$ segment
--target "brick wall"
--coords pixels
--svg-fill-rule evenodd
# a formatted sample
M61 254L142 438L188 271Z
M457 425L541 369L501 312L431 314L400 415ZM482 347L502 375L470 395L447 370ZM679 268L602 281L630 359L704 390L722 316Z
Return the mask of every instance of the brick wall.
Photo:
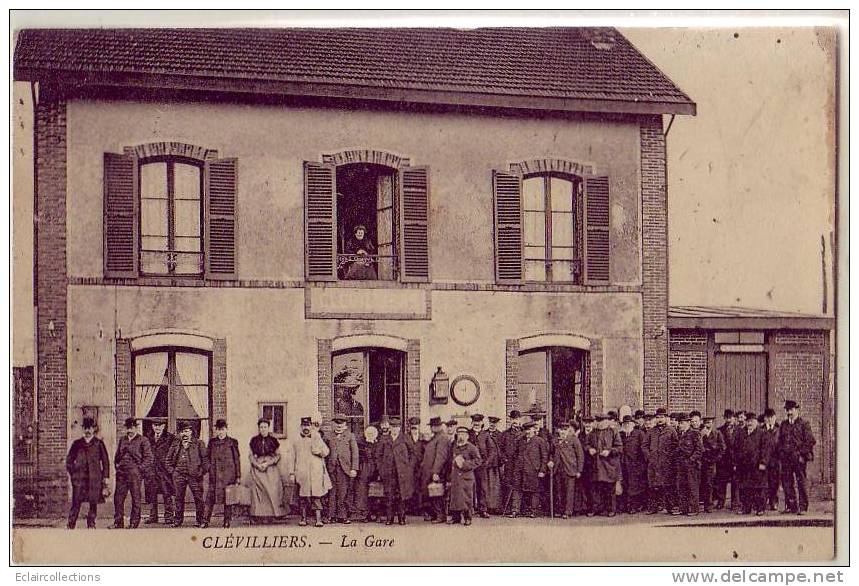
M227 419L227 389L226 385L227 377L227 348L225 339L216 339L213 341L212 362L212 412L210 417L213 425L216 420L220 418Z
M130 339L117 339L116 346L115 366L116 370L116 402L115 406L116 412L115 418L117 430L116 438L120 438L125 432L124 423L125 419L132 416L132 356Z
M642 212L642 276L644 367L644 385L643 400L645 410L652 410L665 404L667 400L668 338L667 325L668 293L667 189L666 149L661 115L641 117L640 130Z
M420 399L421 395L420 362L420 340L413 339L408 341L407 348L406 363L406 379L405 416L408 417L416 416L420 417Z
M683 411L699 410L704 414L706 410L707 384L707 333L693 330L672 330L670 334L669 344L668 387L667 405L670 410Z
M506 410L505 415L509 415L510 411L518 407L518 371L519 339L506 339L505 372Z
M36 298L38 307L36 325L38 389L37 400L37 473L40 499L39 508L42 513L53 513L63 510L67 504L68 485L64 463L67 447L67 274L66 249L66 101L51 85L41 84L36 112L36 172L37 190L36 217L37 227L35 244L37 256Z

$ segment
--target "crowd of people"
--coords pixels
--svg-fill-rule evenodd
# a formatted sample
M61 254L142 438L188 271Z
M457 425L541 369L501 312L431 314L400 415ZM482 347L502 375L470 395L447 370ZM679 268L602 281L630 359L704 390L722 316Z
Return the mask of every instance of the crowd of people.
M130 528L139 527L144 489L150 513L144 524L166 523L177 528L183 524L186 492L190 490L195 506L197 527L208 527L215 505L223 505L223 527L230 527L235 507L247 504L252 522L271 523L297 513L299 526L359 521L406 525L409 516L422 516L426 522L470 525L475 515L486 519L492 515L569 518L581 515L651 514L692 515L728 508L744 515L778 509L779 488L783 489L783 513L802 514L808 510L807 463L813 459L815 439L796 402L788 399L781 422L772 408L758 416L752 412L726 410L721 427L698 412L669 414L665 408L618 417L615 411L556 424L551 434L541 416L510 411L506 429L498 430L499 418L475 413L466 427L457 420L430 419L431 436L422 433L420 418L386 418L356 434L348 429L347 416L335 413L327 430L319 417L301 417L298 437L283 444L270 433L270 421L259 419L258 434L250 440L249 471L243 478L238 441L229 436L227 422L219 419L208 445L195 437L189 424L180 422L175 437L162 421L154 421L149 437L139 433L136 419L128 418L115 454L114 528L125 528L125 501L131 495ZM72 444L66 461L73 488L67 527L75 527L82 503L88 502L87 527L95 527L98 503L108 497L109 456L92 419L83 419L83 436ZM159 494L163 503L163 519L159 514Z

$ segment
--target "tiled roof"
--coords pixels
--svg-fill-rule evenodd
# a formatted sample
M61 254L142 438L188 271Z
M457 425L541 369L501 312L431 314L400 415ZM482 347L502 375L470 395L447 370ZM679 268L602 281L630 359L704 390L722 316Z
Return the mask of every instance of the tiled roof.
M778 318L782 317L791 318L819 318L828 316L808 314L801 313L732 306L670 306L668 313L669 318L693 317L692 318L698 317L717 318L721 317L730 318L757 318L761 317L768 318Z
M624 111L623 104L660 104L664 112L694 113L694 102L614 29L574 28L394 29L31 29L20 31L15 58L15 79L38 79L46 75L90 76L94 79L167 75L204 80L209 79L331 84L389 89L614 102L618 111Z
M684 329L689 328L720 329L788 329L829 330L834 329L836 322L834 317L820 314L819 315L802 313L730 306L670 306L668 312L668 328Z

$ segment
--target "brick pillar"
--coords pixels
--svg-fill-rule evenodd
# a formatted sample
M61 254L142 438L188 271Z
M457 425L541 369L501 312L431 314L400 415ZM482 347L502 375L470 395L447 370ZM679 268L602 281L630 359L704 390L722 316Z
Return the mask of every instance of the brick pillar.
M407 344L406 363L406 386L405 409L405 417L421 416L421 393L420 350L420 341L416 339L410 339Z
M519 339L506 339L506 357L505 361L506 365L505 376L506 406L506 411L505 416L509 415L510 411L514 409L518 409L518 372L519 350Z
M332 371L332 341L329 339L319 339L317 343L318 403L318 408L324 422L329 422L333 412L333 394Z
M215 339L213 343L212 366L212 413L210 419L212 427L215 421L220 418L227 419L227 364L226 339Z
M115 366L116 370L115 409L115 421L117 429L117 442L125 433L124 420L132 415L132 363L131 342L127 339L117 339L116 346Z
M589 405L590 411L586 413L588 415L602 412L604 408L603 364L602 339L590 339L591 345L589 355L589 370L588 377Z
M666 148L661 115L641 117L640 130L642 213L642 279L643 334L644 356L644 388L643 397L644 409L651 411L667 402L668 333L667 328L668 293L667 189Z
M66 251L66 103L64 97L48 84L41 84L39 102L36 108L36 222L36 298L38 307L36 325L37 359L37 446L36 469L40 512L49 514L61 511L67 507L68 483L64 462L67 449L68 388L67 383L67 276Z

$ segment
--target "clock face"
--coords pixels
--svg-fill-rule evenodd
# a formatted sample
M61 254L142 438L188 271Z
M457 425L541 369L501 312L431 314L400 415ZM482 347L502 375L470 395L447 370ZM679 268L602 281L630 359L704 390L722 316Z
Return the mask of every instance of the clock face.
M461 375L453 380L451 384L451 398L458 404L462 406L468 406L476 402L480 393L480 387L479 383L474 377L467 375Z

